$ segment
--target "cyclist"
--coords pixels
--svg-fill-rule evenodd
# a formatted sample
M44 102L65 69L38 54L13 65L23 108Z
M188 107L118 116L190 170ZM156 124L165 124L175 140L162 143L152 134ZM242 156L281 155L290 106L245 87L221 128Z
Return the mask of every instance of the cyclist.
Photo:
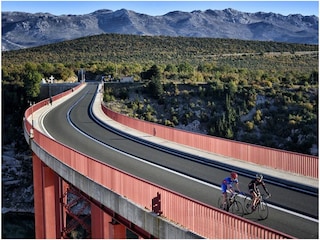
M258 186L261 185L264 189L264 190L268 196L269 197L271 197L271 194L269 193L263 180L263 175L258 173L256 174L256 178L251 180L248 185L249 191L251 193L253 201L252 202L252 210L255 210L257 204L259 199L260 193Z
M238 191L241 192L239 188L238 174L235 172L231 172L230 177L227 177L222 181L221 188L222 193L223 197L223 201L224 209L227 210L225 206L227 206L227 190L228 190L232 193L232 197L231 198L233 197L235 193L233 189L233 183L235 183Z

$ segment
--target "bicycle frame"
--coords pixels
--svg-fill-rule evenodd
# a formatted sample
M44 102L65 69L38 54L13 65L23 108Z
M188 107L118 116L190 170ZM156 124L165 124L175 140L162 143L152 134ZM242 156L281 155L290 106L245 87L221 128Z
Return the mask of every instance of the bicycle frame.
M247 197L244 201L244 203L245 209L247 214L253 213L253 212L257 211L259 216L261 217L259 218L263 220L266 219L268 216L268 208L267 204L264 200L263 195L259 192L257 193L259 193L258 197L258 201L256 203L255 210L254 210L251 208L253 203L251 197Z
M237 198L237 194L238 196L237 192L232 198L227 197L226 202L227 206L224 205L222 201L223 197L221 196L218 201L218 207L222 209L227 210L227 211L237 215L239 216L243 216L244 215L244 211L243 207L241 203ZM225 206L226 208L226 209L224 208Z

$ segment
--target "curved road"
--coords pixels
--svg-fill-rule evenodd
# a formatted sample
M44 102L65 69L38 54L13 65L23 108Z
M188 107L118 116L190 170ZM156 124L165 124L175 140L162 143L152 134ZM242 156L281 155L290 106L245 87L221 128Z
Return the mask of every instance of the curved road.
M232 168L225 170L204 164L198 163L189 159L152 148L122 137L122 136L110 131L96 123L89 115L89 106L94 97L97 88L97 84L89 84L77 94L72 97L62 104L53 109L44 118L43 123L48 133L57 140L73 148L94 158L132 174L197 200L216 207L218 199L221 194L219 189L213 185L219 186L221 181L224 177L228 176ZM318 222L312 218L318 219L318 195L311 195L270 183L266 180L269 191L273 194L269 202L269 218L260 222L254 214L247 215L244 217L251 220L288 234L296 238L314 238L318 239ZM99 141L107 145L137 157L133 158L111 149L89 138L74 128L74 126ZM250 179L240 174L240 186L241 190L247 192L246 186ZM188 176L187 178L180 174L175 174L157 166L158 165L165 167ZM286 211L283 207L292 210L300 214L294 214L290 211ZM198 182L193 180L198 178ZM272 207L273 205L282 207ZM68 119L73 123L71 125ZM148 164L149 161L154 164Z

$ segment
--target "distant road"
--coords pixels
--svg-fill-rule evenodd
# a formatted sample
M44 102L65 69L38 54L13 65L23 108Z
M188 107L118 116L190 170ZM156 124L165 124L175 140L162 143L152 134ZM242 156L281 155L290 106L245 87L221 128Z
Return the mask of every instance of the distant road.
M84 89L64 103L55 108L46 115L44 119L44 125L49 134L59 141L81 152L122 170L197 200L216 207L218 198L221 194L219 188L221 180L230 174L231 169L220 169L215 167L202 164L158 150L143 145L123 137L107 130L92 120L88 113L88 109L97 88L97 84L89 84ZM318 222L312 218L318 219L318 196L313 196L280 186L276 183L272 183L268 182L268 188L272 194L269 204L279 206L275 208L270 208L268 220L258 221L254 215L250 215L244 216L248 219L288 234L298 238L311 238L318 239ZM83 132L95 138L95 142L75 129L70 124L67 119L68 112L70 112L70 118L74 125ZM243 191L247 191L246 186L250 179L240 174L241 183ZM99 141L102 143L119 150L115 151L96 142ZM300 214L294 214L282 208L284 207L299 213ZM127 153L126 155L119 153L119 151ZM172 170L167 172L166 168ZM179 172L179 174L174 174L174 172Z

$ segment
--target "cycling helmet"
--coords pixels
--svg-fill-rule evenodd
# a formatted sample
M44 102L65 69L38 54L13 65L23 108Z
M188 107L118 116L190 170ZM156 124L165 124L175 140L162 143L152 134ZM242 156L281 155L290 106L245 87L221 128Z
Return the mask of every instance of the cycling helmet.
M232 172L231 175L231 176L233 179L237 179L238 178L238 174L236 172Z
M257 173L256 176L257 179L262 180L263 179L263 175L259 173Z

